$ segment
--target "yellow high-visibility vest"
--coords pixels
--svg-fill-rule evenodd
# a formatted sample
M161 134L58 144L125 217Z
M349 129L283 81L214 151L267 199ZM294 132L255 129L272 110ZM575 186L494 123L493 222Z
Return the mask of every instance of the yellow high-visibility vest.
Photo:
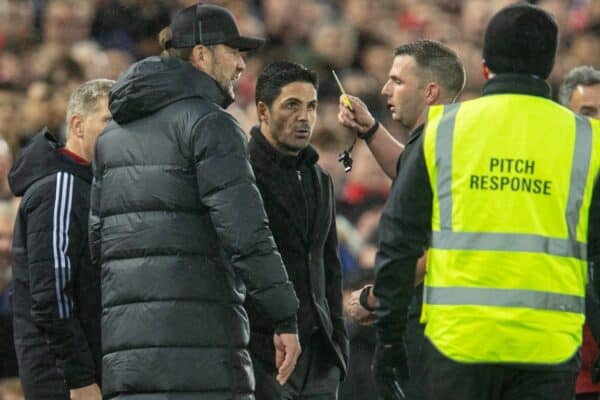
M433 193L432 242L428 252L422 320L426 325L425 334L442 354L458 362L553 364L564 362L574 355L581 343L587 270L587 247L588 217L593 187L600 170L600 122L577 115L550 100L535 96L512 94L499 94L451 105L430 107L425 130L423 150Z

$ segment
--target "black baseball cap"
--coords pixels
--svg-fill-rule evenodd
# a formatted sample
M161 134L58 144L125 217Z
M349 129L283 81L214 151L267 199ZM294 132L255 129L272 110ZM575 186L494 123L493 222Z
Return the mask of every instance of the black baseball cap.
M238 29L234 16L230 11L223 7L215 5L205 4L199 3L179 11L175 16L170 26L172 31L172 38L167 44L167 48L188 48L199 44L208 45L224 44L242 51L247 51L256 49L263 45L266 40L259 38L241 36Z
M493 73L515 73L536 75L543 79L547 78L553 69L558 40L558 29L557 24L553 16L544 10L536 6L524 3L519 3L500 10L490 21L485 32L483 55L485 63Z

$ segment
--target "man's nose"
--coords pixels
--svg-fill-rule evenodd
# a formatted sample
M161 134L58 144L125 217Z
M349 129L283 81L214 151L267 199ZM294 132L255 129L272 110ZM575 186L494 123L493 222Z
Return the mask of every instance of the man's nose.
M308 119L309 111L307 107L302 107L299 112L298 116L298 120L305 121L309 120Z
M246 66L244 59L242 55L240 55L238 61L237 65L237 69L241 72L241 71L245 70Z

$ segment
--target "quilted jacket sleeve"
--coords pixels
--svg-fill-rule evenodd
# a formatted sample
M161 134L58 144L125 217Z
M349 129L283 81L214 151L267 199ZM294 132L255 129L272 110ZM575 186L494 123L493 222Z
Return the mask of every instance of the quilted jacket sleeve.
M234 268L246 285L248 292L264 316L277 324L277 332L296 332L296 315L298 303L293 286L288 277L268 224L267 217L249 160L245 135L232 117L222 111L215 111L206 116L195 125L192 137L192 144L199 192L202 202L209 208L211 219L221 243L229 257Z

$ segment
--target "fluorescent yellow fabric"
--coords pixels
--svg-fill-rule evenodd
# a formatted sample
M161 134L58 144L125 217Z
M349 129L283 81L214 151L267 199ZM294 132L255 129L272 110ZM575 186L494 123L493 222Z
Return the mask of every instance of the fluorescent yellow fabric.
M527 95L503 94L488 96L456 105L431 107L425 129L424 153L434 197L432 215L432 246L428 254L422 322L427 323L425 334L443 354L459 362L496 362L553 364L565 361L573 355L581 343L581 327L584 321L583 303L587 274L586 249L589 208L594 181L600 169L600 122L580 117L547 99Z

